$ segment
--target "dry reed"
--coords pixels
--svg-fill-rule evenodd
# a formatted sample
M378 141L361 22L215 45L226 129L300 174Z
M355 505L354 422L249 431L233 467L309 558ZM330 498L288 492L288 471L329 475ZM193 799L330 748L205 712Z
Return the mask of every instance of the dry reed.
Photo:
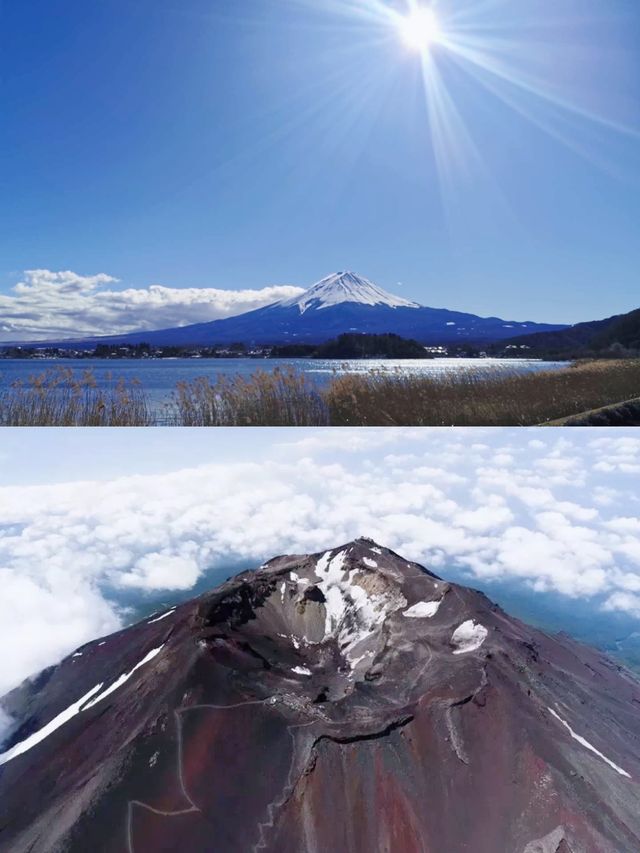
M139 382L135 381L128 384L122 379L112 381L106 388L99 388L93 374L89 371L84 371L79 375L69 368L54 368L37 375L32 375L26 381L16 381L6 388L0 388L0 426L143 426L152 424L153 420L146 396Z
M0 426L141 426L167 424L179 426L426 426L452 425L467 426L508 426L541 424L640 397L640 359L581 363L562 369L526 374L483 369L474 372L433 375L376 372L335 375L326 387L318 387L303 373L293 370L258 371L248 378L201 378L178 384L171 402L163 407L164 414L153 412L141 384L116 379L102 389L89 370L78 375L71 369L57 368L0 389Z
M332 425L395 426L431 426L446 425L469 426L512 426L541 424L555 419L640 396L640 360L586 362L562 369L523 374L486 369L471 373L450 373L433 376L406 374L373 373L362 375L344 375L335 378L325 393Z
M284 370L277 369L272 372L258 371L249 378L237 377L220 377L212 383L208 377L200 377L190 382L179 382L174 397L173 406L176 422L183 426L303 426L328 424L328 408L318 388L303 374L292 369Z

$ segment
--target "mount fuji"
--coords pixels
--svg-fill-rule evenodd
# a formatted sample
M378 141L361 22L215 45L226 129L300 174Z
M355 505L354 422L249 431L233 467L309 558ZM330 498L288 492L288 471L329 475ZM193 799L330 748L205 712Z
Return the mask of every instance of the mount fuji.
M557 331L567 327L562 325L509 321L494 317L483 318L472 314L427 307L387 292L368 280L348 271L329 275L298 296L235 316L208 322L154 331L143 331L91 340L107 343L135 344L144 343L161 346L207 346L241 341L247 344L320 343L349 332L376 334L392 333L415 339L426 344L437 343L494 341L534 332Z
M84 646L3 697L0 704L15 722L8 740L0 746L0 849L13 853L180 853L318 853L331 850L343 853L629 853L640 850L640 682L622 667L565 635L552 636L513 619L479 592L446 581L370 539L360 539L321 553L277 557L200 596Z

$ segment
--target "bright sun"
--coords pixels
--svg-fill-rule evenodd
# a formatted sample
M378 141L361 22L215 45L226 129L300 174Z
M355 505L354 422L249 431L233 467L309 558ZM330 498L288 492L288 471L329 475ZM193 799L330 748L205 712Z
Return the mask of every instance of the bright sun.
M416 10L400 20L399 25L400 34L407 45L412 49L418 51L428 50L432 45L438 41L441 35L441 31L438 19L433 9L424 7Z

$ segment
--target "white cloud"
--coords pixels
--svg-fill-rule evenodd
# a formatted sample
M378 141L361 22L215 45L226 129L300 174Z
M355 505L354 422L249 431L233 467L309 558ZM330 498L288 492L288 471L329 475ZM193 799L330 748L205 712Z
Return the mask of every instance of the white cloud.
M2 591L0 606L0 646L4 651L0 665L0 695L26 677L55 662L64 654L90 638L116 630L121 620L94 585L95 578L79 566L78 560L68 573L61 570L50 551L51 539L37 552L45 557L45 565L29 573L23 567L24 556L18 551L15 567L0 569L0 587ZM25 549L26 555L35 555L36 548Z
M341 427L334 427L316 431L310 435L294 439L289 438L282 444L289 450L295 450L299 452L336 450L343 451L363 451L400 443L415 442L421 443L425 434L421 428L406 428L394 427L363 429L345 429ZM407 458L404 454L399 458Z
M193 557L173 554L164 552L146 554L139 559L131 571L123 574L119 581L120 585L139 589L154 590L159 588L170 589L191 589L196 582L200 574L198 564Z
M144 288L117 289L117 278L104 274L82 276L70 271L56 272L40 269L25 271L23 280L14 286L10 294L0 294L0 341L62 339L72 337L117 334L140 330L147 330L186 325L236 315L302 293L302 288L285 285L265 287L261 289L228 290L215 288L171 288L155 284Z
M621 592L616 592L608 598L604 605L604 609L608 611L623 611L633 616L640 617L640 595L635 595L631 593Z
M640 536L640 518L634 517L616 517L604 523L605 525L610 530L621 533L628 533L635 534Z
M505 524L510 523L514 517L512 511L496 496L490 496L488 504L471 510L462 510L456 517L456 524L471 531L478 533L487 533L494 530L503 529Z
M241 561L260 562L279 553L318 551L365 534L443 574L457 566L475 579L512 579L537 590L603 601L608 609L634 613L640 585L640 533L631 510L634 488L625 476L595 470L589 463L593 449L576 438L560 450L585 476L566 480L564 466L540 466L558 450L555 439L532 448L531 434L495 431L488 446L466 446L458 430L328 430L304 435L288 431L275 432L271 450L246 448L246 461L209 463L172 473L56 485L0 488L0 647L13 650L0 661L0 694L28 675L56 661L82 643L117 628L129 617L114 601L145 601L148 594L189 590L209 568L230 569ZM510 455L514 462L491 468L486 460ZM174 431L175 442L184 442L185 431ZM212 434L210 458L216 459L216 442ZM103 449L108 450L108 432L100 436ZM608 458L606 447L600 450L601 461ZM549 471L562 474L556 482Z
M590 445L593 450L593 458L599 459L594 465L594 471L607 473L640 474L640 438L630 435L614 436L607 435L591 440Z

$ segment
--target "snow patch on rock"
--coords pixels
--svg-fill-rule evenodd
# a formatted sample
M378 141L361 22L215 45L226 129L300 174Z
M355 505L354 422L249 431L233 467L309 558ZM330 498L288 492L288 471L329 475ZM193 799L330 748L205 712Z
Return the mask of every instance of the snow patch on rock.
M402 596L376 584L367 582L367 574L358 569L346 571L345 564L347 553L340 550L336 555L326 551L317 562L314 572L318 578L317 585L325 599L325 626L323 642L333 638L337 640L343 654L352 668L363 658L362 644L372 636L390 613L406 606L406 599Z
M454 632L451 639L451 644L457 647L452 654L461 654L471 652L477 650L484 642L488 634L488 632L486 628L473 620L467 620L458 627Z
M292 644L296 650L300 648L301 644L299 639L293 635L282 633L278 633L278 637L287 640L291 641Z
M354 658L350 661L352 669L355 669L361 661L365 659L374 657L374 652L370 651L367 651L358 657Z
M413 605L403 612L403 616L411 618L430 618L436 615L440 606L442 600L441 600L419 602Z

